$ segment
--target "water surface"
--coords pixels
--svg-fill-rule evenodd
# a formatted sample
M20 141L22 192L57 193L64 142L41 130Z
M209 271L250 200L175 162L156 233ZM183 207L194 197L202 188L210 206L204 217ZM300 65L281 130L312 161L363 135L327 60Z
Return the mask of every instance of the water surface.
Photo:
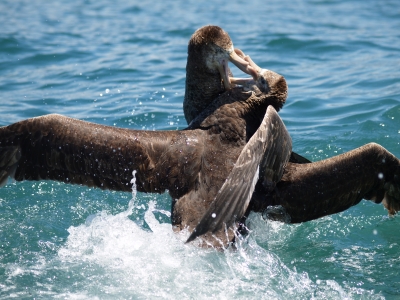
M152 130L183 129L186 125L182 109L188 40L196 29L207 24L219 25L229 32L235 44L262 66L284 75L289 85L289 97L281 115L291 134L295 151L315 161L336 155L370 142L378 142L400 158L400 3L396 1L351 0L249 1L201 3L197 1L63 1L41 2L18 0L4 0L0 5L0 125L6 125L26 118L55 113L113 126ZM237 251L216 252L183 245L184 237L172 233L169 217L170 199L168 195L153 195L110 192L48 181L12 183L0 190L0 298L133 299L165 298L310 299L396 299L400 294L399 217L389 218L382 206L366 201L342 213L297 225L265 222L258 213L251 216L249 226L252 231L239 245Z

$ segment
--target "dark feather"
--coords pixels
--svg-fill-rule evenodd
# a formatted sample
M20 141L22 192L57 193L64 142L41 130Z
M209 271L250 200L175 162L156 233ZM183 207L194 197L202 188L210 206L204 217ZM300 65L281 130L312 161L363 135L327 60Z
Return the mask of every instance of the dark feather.
M262 122L259 128L243 149L231 172L212 203L186 242L189 242L200 236L209 232L213 233L230 228L234 225L234 223L242 218L247 208L260 172L260 178L265 186L272 190L282 176L284 168L289 159L291 151L291 140L285 126L273 107L269 106Z

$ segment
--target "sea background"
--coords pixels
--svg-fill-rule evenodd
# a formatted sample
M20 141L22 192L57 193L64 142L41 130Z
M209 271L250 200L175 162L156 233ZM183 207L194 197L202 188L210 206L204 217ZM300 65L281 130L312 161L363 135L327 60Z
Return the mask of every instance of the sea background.
M292 137L294 150L314 161L340 154L370 142L379 143L400 158L400 2L396 0L331 0L209 1L75 1L1 0L0 8L0 125L6 125L26 118L55 113L112 126L152 130L183 129L187 125L182 112L188 39L196 29L207 24L219 25L229 32L235 46L241 49L259 65L284 75L289 85L289 98L280 113ZM389 218L383 207L366 201L344 212L302 224L290 225L263 220L260 214L252 214L249 223L251 232L236 250L219 251L199 249L184 244L184 237L172 233L169 216L171 198L167 195L119 193L47 181L11 183L0 189L0 299L264 299L398 299L400 292L400 217ZM232 67L235 76L242 76L240 71Z

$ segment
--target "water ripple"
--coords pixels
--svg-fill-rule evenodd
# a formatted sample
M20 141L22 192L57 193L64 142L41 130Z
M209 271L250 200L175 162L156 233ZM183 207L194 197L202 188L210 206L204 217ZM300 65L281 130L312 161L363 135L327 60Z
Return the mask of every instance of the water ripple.
M400 158L400 10L397 0L377 1L328 1L324 0L264 1L255 0L230 2L169 1L135 2L97 0L41 3L27 0L5 0L0 2L0 105L1 125L48 113L58 113L107 125L150 130L175 130L187 126L182 112L188 39L197 28L206 24L220 25L229 32L235 44L262 66L284 75L289 85L289 98L280 113L292 137L295 151L313 160L319 160L339 154L369 142L378 142ZM188 247L171 231L168 217L164 212L170 210L171 200L167 195L138 195L136 206L129 218L125 212L131 195L89 189L52 182L24 182L9 185L0 190L0 297L103 298L107 294L111 298L180 298L343 299L374 299L393 298L400 295L398 246L400 241L392 229L398 227L399 218L388 219L382 207L366 201L342 213L295 226L265 221L255 213L248 222L252 233L243 240L238 250L221 253ZM235 75L242 76L238 70L232 68Z

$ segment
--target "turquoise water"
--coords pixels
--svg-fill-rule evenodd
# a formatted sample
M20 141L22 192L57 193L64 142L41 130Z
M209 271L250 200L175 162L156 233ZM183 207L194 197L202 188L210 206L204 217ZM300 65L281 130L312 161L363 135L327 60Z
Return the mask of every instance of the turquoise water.
M400 158L400 2L364 0L245 1L227 2L218 0L205 4L195 1L54 1L2 0L0 6L0 126L20 120L49 113L57 113L99 123L136 129L181 129L186 125L182 109L184 90L187 41L196 29L207 24L219 25L228 31L235 44L261 66L285 75L289 86L289 98L281 114L292 137L295 151L314 161L333 156L370 142L378 142ZM169 218L170 196L110 192L47 181L10 183L0 190L0 298L125 299L185 298L286 299L395 299L400 296L400 217L388 218L383 206L364 201L345 212L303 224L291 225L263 221L258 213L251 216L249 224L252 231L235 251L217 252L184 245L184 237L172 233Z

